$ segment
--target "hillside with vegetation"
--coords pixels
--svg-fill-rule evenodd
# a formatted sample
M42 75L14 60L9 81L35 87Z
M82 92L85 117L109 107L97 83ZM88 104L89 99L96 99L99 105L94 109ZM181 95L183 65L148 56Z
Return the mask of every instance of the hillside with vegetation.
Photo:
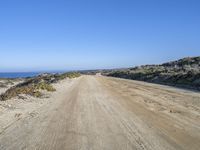
M175 86L180 87L193 89L200 90L200 57L188 57L179 60L165 63L158 65L146 65L125 69L114 70L110 71L104 72L104 75L128 79L145 81L149 82L162 84Z

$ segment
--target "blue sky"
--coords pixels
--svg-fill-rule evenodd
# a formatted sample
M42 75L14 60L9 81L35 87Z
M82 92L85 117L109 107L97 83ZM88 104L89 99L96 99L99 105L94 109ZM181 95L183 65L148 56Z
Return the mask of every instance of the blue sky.
M29 71L87 69L104 68L130 67L136 65L160 63L188 56L200 56L200 0L34 0L30 1L24 0L5 0L0 2L0 50L1 54L0 63L0 71Z

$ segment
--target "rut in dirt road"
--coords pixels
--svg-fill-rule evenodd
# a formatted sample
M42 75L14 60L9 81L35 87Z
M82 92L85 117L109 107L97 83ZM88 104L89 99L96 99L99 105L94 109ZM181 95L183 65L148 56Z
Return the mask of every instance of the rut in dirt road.
M70 85L60 89L55 93L53 101L47 105L39 108L34 116L28 116L23 118L15 123L0 134L0 150L19 150L23 149L32 150L80 150L135 150L133 149L142 150L144 149L149 150L198 150L200 146L200 94L168 87L126 80L96 76L82 76L71 83Z

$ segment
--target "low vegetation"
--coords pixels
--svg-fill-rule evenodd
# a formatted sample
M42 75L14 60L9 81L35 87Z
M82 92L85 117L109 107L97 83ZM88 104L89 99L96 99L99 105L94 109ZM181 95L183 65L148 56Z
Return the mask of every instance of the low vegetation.
M55 91L56 90L52 85L52 83L55 83L66 78L73 78L78 77L81 75L78 73L70 72L72 73L54 74L43 74L36 77L31 78L27 78L23 83L20 83L13 87L12 87L9 89L4 93L0 95L0 100L2 101L7 100L20 95L20 94L24 94L29 95L36 97L41 97L42 95L42 94L41 90L45 90L51 92Z
M181 60L166 63L159 65L148 65L131 68L125 69L114 70L105 72L104 74L108 76L124 78L129 79L138 80L156 83L165 84L175 86L200 90L200 57L186 57L188 58L179 59Z
M71 78L69 79L74 78L81 76L80 75L80 73L76 72L70 72L72 73L68 73L58 74L54 75L55 80L57 81L58 80L62 80L66 78Z

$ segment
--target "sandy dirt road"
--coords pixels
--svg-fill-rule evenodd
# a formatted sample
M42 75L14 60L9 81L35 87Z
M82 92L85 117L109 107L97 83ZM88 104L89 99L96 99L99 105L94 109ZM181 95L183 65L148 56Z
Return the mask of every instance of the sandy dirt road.
M200 93L182 90L165 86L158 85L135 81L96 76L82 76L72 82L70 86L63 85L63 88L58 89L55 94L52 102L42 106L34 112L37 112L32 115L28 115L16 122L0 133L0 150L19 150L23 149L32 150L105 150L141 150L145 149L150 150L200 150Z

